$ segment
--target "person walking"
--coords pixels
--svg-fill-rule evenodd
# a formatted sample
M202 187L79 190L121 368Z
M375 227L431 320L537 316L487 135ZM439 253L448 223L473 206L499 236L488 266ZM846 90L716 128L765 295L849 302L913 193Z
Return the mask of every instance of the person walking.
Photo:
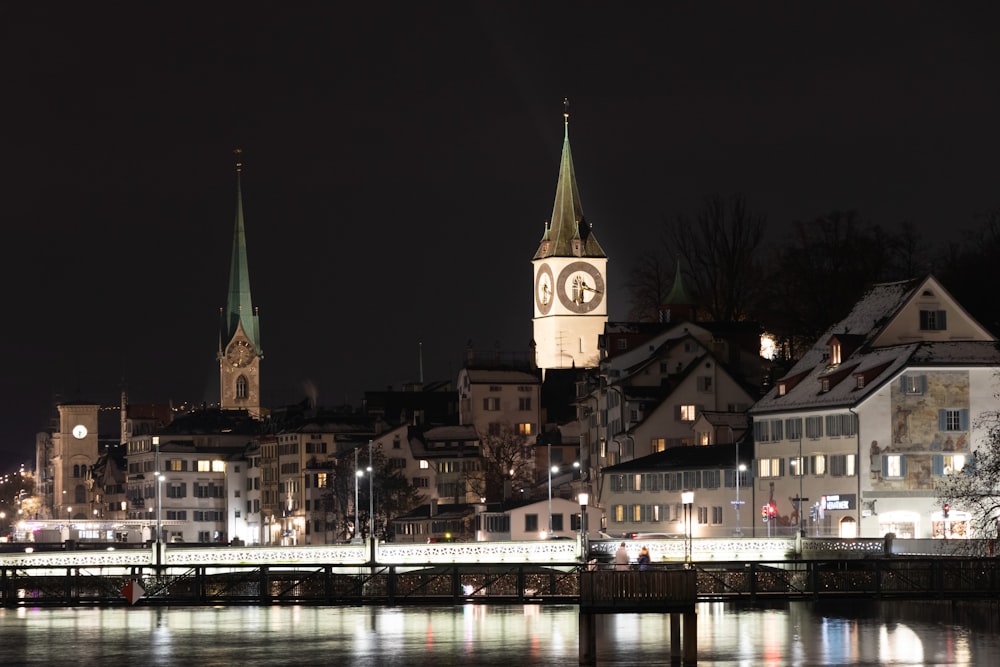
M627 571L629 568L629 557L626 548L626 543L623 541L616 552L614 561L615 565L615 570L622 571Z
M640 551L637 559L638 567L639 571L644 571L648 570L651 562L650 554L647 547L643 546Z

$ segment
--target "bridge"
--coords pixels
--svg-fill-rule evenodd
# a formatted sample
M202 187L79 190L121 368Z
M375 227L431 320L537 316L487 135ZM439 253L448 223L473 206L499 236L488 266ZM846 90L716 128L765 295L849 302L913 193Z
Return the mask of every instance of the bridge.
M142 604L306 603L329 604L570 603L598 612L641 611L678 602L681 609L698 601L755 601L763 599L815 599L835 597L974 598L1000 594L1000 559L958 553L931 555L889 555L882 541L817 544L805 558L789 550L795 545L784 539L748 540L733 550L740 557L732 557L719 545L698 544L689 562L684 551L669 555L677 540L627 543L634 551L647 544L656 556L650 572L613 572L607 563L621 540L591 542L584 560L581 543L570 540L403 545L372 542L330 546L265 547L203 547L157 544L144 548L91 548L42 550L39 544L0 554L0 604L7 606L38 605L125 604L124 586L131 582L143 589ZM690 576L691 590L674 578Z

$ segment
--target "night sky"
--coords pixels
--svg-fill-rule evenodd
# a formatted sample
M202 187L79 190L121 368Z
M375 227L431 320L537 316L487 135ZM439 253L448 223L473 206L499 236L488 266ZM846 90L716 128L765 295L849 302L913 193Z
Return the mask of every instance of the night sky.
M0 179L5 315L0 335L7 365L0 377L0 468L33 460L34 434L46 425L55 397L115 405L124 382L135 403L218 400L218 310L225 302L235 207L234 147L244 149L243 189L253 299L260 312L264 404L297 403L314 387L321 405L360 404L364 392L419 380L422 342L424 380L455 380L469 340L477 350L526 350L532 335L532 256L551 211L562 139L562 99L570 98L570 136L584 210L609 257L610 317L624 320L630 304L621 286L636 255L657 245L663 218L693 213L706 195L743 193L752 208L767 214L772 241L792 222L850 208L888 229L908 220L942 243L1000 204L1000 90L996 11L964 3L834 3L822 13L811 3L647 3L569 2L341 3L213 3L179 3L34 3L4 9L0 21Z

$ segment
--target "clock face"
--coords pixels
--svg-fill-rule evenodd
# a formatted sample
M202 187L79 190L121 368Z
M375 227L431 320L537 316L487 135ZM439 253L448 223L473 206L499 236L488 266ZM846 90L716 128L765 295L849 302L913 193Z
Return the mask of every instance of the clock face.
M231 343L227 349L225 356L227 362L233 367L241 368L247 366L252 360L254 356L254 349L252 344L246 340L236 340Z
M86 437L88 433L87 428L81 424L73 427L72 432L73 436L77 439L82 439Z
M604 280L597 268L585 262L579 261L568 265L561 271L557 282L559 299L563 306L574 312L581 313L587 313L593 311L603 302L605 287Z
M548 313L551 308L554 295L553 285L554 281L551 269L547 264L542 264L537 272L535 284L535 296L537 309L543 315Z

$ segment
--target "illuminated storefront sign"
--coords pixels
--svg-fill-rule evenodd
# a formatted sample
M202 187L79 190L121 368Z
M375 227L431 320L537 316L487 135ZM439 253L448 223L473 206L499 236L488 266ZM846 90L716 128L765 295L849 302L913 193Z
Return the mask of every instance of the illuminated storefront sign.
M857 505L856 498L856 494L840 494L838 495L831 495L821 496L820 501L820 507L821 511L852 510L856 509Z

